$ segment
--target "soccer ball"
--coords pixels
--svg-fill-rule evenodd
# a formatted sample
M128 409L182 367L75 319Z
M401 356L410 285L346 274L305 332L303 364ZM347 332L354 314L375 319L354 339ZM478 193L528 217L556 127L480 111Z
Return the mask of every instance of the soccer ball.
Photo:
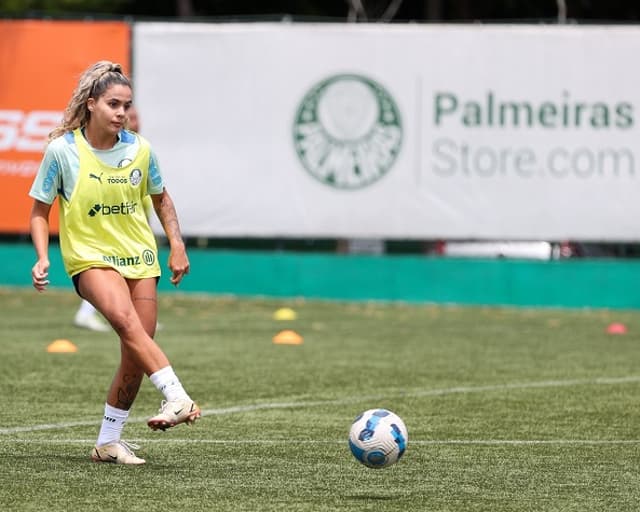
M370 409L357 416L352 424L349 435L349 445L352 453L357 460L369 468L384 468L397 462L405 452L408 440L408 435L406 427L402 419L394 413L385 409Z

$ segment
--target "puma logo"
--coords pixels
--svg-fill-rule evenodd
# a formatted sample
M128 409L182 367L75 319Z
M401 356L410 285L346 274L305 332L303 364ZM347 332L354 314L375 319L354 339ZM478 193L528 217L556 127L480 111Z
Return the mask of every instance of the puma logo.
M102 172L99 176L93 173L89 173L89 177L95 179L101 183L102 185L102 182L101 177L103 173Z

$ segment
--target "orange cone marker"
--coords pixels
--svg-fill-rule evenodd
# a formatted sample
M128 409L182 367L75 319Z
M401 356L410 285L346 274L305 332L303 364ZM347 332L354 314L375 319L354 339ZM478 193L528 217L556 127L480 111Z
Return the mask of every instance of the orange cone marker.
M297 313L293 309L286 307L282 307L284 308L280 308L274 312L273 317L276 320L283 321L288 321L297 319Z
M627 333L627 328L625 324L621 323L611 323L607 328L606 332L609 334L614 334L618 335Z
M303 337L294 331L290 330L284 330L276 334L273 338L273 344L295 345L299 345L303 343Z
M47 346L47 352L52 353L74 353L78 351L77 346L70 341L66 339L58 339L55 340Z

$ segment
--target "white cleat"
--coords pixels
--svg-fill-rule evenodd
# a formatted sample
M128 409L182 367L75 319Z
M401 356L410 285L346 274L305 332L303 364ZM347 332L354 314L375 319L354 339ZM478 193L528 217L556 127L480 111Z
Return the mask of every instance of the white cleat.
M111 331L109 327L98 315L94 313L89 314L85 314L77 313L74 319L74 325L78 327L87 329L98 332L106 332Z
M145 464L146 460L136 456L132 449L136 449L140 448L139 446L122 440L120 441L93 448L91 455L91 458L94 462L120 464L137 465Z
M201 411L198 405L190 399L177 399L179 400L167 401L163 400L158 414L148 420L147 424L153 430L165 430L181 423L193 424L197 419L201 417Z

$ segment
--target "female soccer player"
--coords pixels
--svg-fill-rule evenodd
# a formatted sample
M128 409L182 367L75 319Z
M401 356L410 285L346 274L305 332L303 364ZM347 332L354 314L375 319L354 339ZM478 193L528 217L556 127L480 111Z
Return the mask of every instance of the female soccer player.
M135 456L131 445L120 439L122 431L145 373L164 396L159 413L148 420L150 429L163 430L182 423L193 423L200 415L200 409L186 392L173 370L166 355L153 339L157 317L157 281L160 275L157 246L142 205L143 198L149 194L170 246L168 265L172 273L171 282L176 286L189 271L189 263L173 202L165 187L155 156L146 139L125 129L128 112L132 104L132 88L120 65L107 61L100 61L91 66L82 74L65 111L62 124L53 131L29 195L34 199L31 215L31 234L37 258L32 270L33 286L42 293L48 284L49 211L56 196L60 204L60 247L65 267L79 296L93 304L111 325L120 339L121 360L107 396L104 416L96 444L91 454L93 461L143 465L144 459Z
M81 302L74 316L73 323L76 327L83 328L98 332L106 332L110 330L110 326L106 325L93 305L85 299L81 299ZM139 117L135 105L131 105L127 112L127 120L126 129L130 131L136 132L140 131ZM148 217L151 212L152 206L150 196L145 196L144 203L145 212ZM159 329L159 322L156 327L157 332Z

